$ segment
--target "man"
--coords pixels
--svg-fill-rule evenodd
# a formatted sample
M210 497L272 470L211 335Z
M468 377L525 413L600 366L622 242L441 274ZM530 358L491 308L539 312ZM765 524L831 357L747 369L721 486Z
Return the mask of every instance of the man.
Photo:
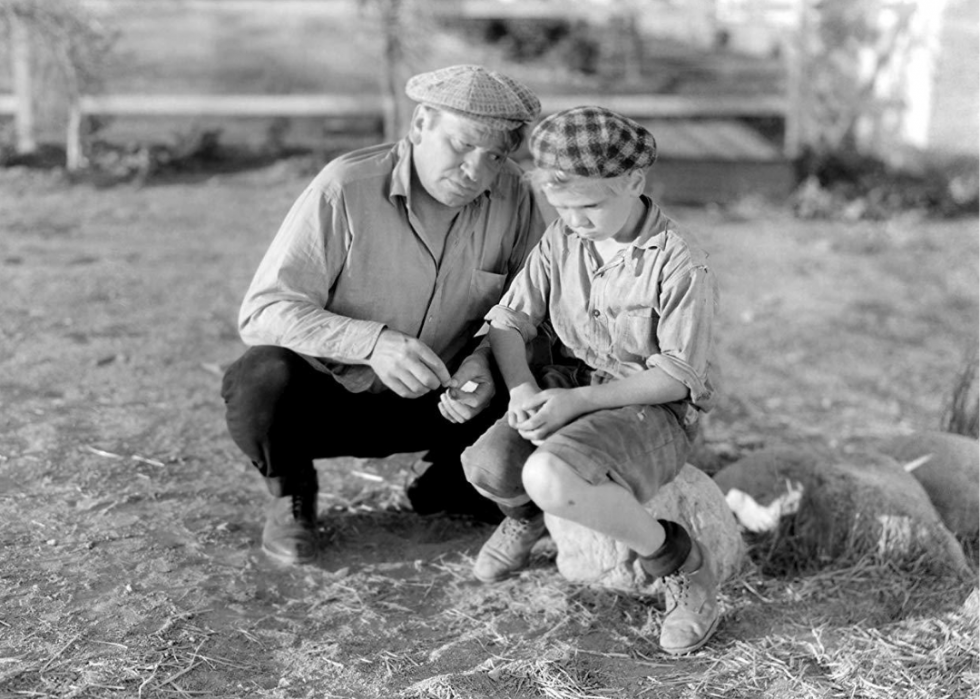
M475 337L488 310L498 301L545 227L520 168L507 157L520 147L529 125L540 113L540 102L527 87L498 72L463 64L412 77L405 91L417 104L406 139L349 153L329 163L295 202L257 270L239 314L240 333L250 349L226 371L222 388L230 435L265 478L272 497L261 539L264 552L287 565L312 561L316 553L315 529L318 482L312 459L342 456L373 457L424 450L433 465L408 491L416 512L476 510L483 501L463 478L458 455L504 411L500 397L489 411L495 393L488 346Z

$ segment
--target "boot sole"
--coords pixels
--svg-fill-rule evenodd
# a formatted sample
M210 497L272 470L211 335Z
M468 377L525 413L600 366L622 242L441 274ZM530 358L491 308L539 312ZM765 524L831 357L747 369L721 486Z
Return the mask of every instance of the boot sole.
M719 614L715 619L703 637L696 643L686 647L677 649L671 649L661 646L661 650L670 655L683 655L698 650L706 644L714 634L720 622L721 615Z
M474 571L473 576L480 582L486 584L496 584L507 580L518 575L520 571L513 571L499 576L489 577L480 576Z
M269 548L263 543L262 550L264 554L279 564L290 566L308 564L316 561L316 553L309 556L297 556L275 551Z

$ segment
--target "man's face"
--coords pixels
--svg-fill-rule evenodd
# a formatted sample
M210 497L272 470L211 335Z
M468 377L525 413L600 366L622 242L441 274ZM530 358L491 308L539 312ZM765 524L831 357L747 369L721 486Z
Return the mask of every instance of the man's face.
M507 157L504 135L498 132L489 131L476 122L456 114L419 108L413 117L412 130L414 168L420 183L433 198L448 207L460 207L469 203L489 188Z
M571 189L546 187L543 190L548 201L556 210L564 224L575 234L584 239L598 242L613 239L619 242L630 242L635 236L635 222L642 210L642 206L632 186L619 193L610 192L608 188L600 183L585 185L579 185Z

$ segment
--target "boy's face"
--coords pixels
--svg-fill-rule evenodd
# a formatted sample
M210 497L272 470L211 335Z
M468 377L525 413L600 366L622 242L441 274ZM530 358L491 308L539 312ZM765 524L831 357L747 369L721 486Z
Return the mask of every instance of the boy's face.
M507 157L504 135L481 127L478 123L451 112L440 112L419 108L413 117L411 135L414 146L413 163L419 182L433 198L448 207L460 207L469 203L489 188Z
M611 192L607 186L599 182L577 185L573 189L544 187L544 192L548 201L556 210L564 224L574 233L584 239L598 242L612 240L622 243L628 243L635 239L638 233L637 225L642 216L644 207L639 197L642 187L631 181L629 186L618 193Z

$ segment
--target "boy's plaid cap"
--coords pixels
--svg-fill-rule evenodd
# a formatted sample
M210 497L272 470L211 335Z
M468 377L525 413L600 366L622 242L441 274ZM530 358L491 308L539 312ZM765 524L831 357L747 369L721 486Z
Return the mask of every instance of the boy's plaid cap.
M503 74L475 65L456 65L412 77L407 83L405 91L408 97L417 102L458 113L499 130L513 130L535 120L540 112L540 102L534 93L524 85Z
M592 178L607 178L622 175L633 170L649 167L655 162L657 151L655 139L647 129L634 121L601 107L583 106L562 111L549 116L536 125L529 139L529 147L536 167L564 172Z

